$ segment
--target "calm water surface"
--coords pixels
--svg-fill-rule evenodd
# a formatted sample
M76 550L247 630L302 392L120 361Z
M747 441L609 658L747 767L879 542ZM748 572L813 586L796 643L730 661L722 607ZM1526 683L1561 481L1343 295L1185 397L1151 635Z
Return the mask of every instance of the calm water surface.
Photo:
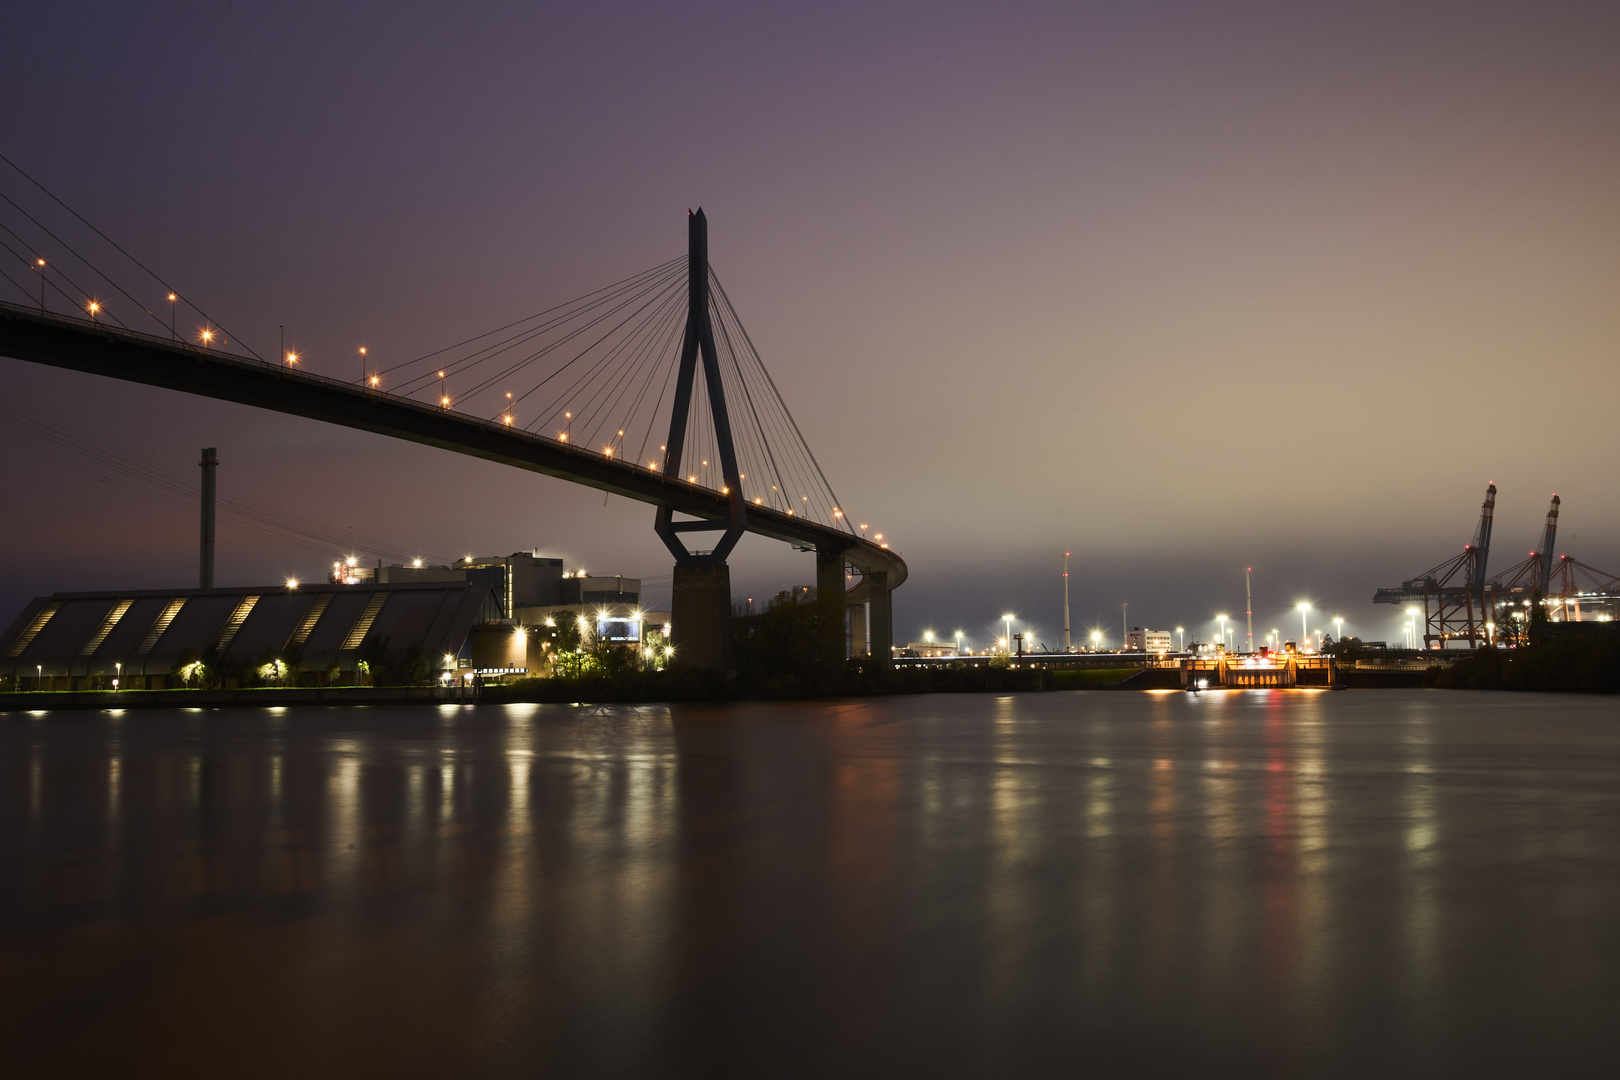
M1427 691L945 696L827 703L586 709L546 706L0 714L0 1072L7 1076L1217 1075L1612 1075L1620 1046L1620 704L1610 699Z

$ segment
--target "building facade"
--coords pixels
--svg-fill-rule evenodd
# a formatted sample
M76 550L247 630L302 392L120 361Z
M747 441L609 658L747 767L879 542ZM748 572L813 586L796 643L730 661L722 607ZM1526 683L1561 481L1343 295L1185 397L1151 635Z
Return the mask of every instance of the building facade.
M1153 653L1169 653L1174 651L1174 640L1172 631L1147 629L1142 627L1132 627L1127 634L1125 651L1131 651Z
M285 585L241 589L140 590L108 593L60 593L34 599L0 638L0 673L11 676L22 689L112 689L157 689L194 684L201 668L208 679L221 685L356 683L369 680L371 666L390 668L389 678L417 678L423 672L451 671L488 599L488 587L464 580L448 582Z

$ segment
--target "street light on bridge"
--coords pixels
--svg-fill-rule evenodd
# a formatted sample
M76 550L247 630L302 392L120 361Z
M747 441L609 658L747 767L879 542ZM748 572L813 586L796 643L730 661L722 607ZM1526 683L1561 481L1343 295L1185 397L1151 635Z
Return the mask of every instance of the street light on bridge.
M1310 635L1308 629L1308 613L1311 609L1311 605L1307 602L1301 602L1297 603L1297 609L1301 613L1302 625L1302 632L1300 646L1302 650L1308 642Z

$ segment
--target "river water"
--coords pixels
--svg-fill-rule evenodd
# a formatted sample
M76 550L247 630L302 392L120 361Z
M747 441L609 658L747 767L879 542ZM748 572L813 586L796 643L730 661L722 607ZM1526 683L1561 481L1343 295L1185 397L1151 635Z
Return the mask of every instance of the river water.
M0 1071L9 1076L976 1075L1586 1075L1612 1072L1620 1044L1620 703L1610 698L1412 691L952 695L810 703L588 708L549 706L0 714Z

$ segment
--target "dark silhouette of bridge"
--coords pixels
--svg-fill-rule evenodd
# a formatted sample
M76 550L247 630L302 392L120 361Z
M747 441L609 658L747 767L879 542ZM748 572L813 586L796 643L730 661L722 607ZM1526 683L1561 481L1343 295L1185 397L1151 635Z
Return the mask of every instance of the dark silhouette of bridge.
M655 319L669 318L684 290L686 303L679 355L669 357L675 388L661 460L625 460L623 421L598 408L611 433L602 449L582 444L568 428L553 436L515 425L510 404L492 420L454 409L447 394L434 403L384 389L379 373L351 383L301 370L290 353L274 363L213 347L219 337L209 329L198 343L108 324L99 303L86 304L87 319L46 310L43 268L39 308L0 302L0 355L309 418L474 456L655 505L655 530L675 558L672 616L674 654L679 663L729 672L733 666L728 556L744 532L766 536L816 554L820 638L807 644L828 667L843 665L847 609L856 609L856 651L869 634L872 660L887 665L892 655L891 592L906 579L906 562L885 545L859 535L825 486L830 522L813 519L809 494L795 507L784 476L786 426L762 410L760 373L744 368L746 337L709 266L706 217L701 209L689 215L689 242L683 283L666 264L567 308L576 326L594 327L622 308L632 311L592 344L594 348L622 329L623 342L603 348L570 390L591 400L635 402L623 407L648 425L660 422L663 390L652 407L643 405L657 376ZM458 374L472 371L516 342L529 346L523 329L448 364ZM740 407L750 418L748 460L759 462L751 498L732 418ZM431 370L402 371L405 388L431 385ZM506 376L554 348L549 344L497 373ZM687 463L711 451L719 464L717 478L705 456L699 471ZM809 450L783 405L795 449ZM719 533L707 548L690 548L686 539ZM563 326L563 316L552 316L545 328ZM436 370L441 389L449 376L443 367ZM445 349L396 368L439 357ZM573 329L562 340L583 340ZM486 378L475 389L496 385Z

